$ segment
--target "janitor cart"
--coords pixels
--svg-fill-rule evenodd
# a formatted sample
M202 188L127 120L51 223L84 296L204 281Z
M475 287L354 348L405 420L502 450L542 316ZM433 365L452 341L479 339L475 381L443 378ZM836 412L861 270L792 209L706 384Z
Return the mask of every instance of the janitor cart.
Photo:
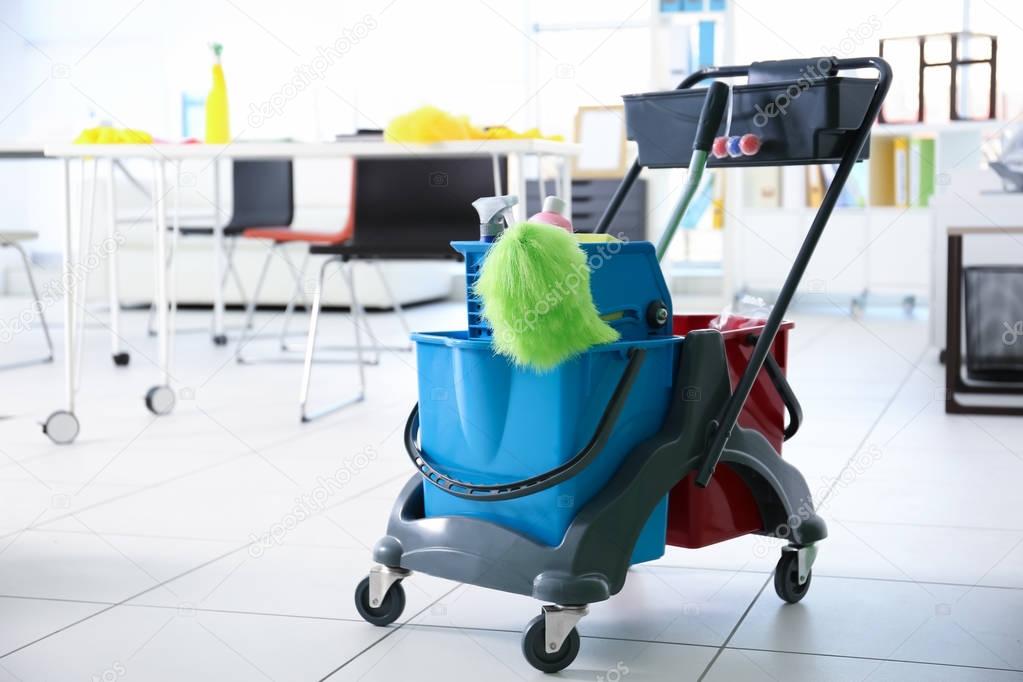
M579 652L578 624L590 604L606 600L622 590L630 565L662 555L666 542L694 548L750 532L786 540L774 577L777 594L788 603L799 601L807 592L818 544L827 534L802 474L780 457L784 406L789 414L788 436L798 427L800 408L784 377L786 312L854 164L867 156L869 132L890 85L891 70L883 59L826 57L704 69L686 78L676 90L625 97L629 137L638 143L639 156L605 210L598 231L605 231L642 168L688 167L705 90L692 86L709 79L747 78L731 90L730 130L757 133L761 143L758 153L710 159L710 167L837 163L833 178L765 324L733 333L707 328L708 319L672 315L670 296L650 243L582 244L590 259L591 288L597 309L621 332L621 341L596 347L543 375L515 367L493 352L470 287L488 244L458 244L466 259L470 319L467 330L416 334L420 395L405 428L405 447L417 471L398 496L385 535L373 547L374 566L355 592L356 607L368 622L386 626L400 617L406 601L401 583L416 571L469 584L530 596L544 603L540 614L525 627L521 649L532 666L548 673L566 668ZM877 77L863 78L844 74L869 69Z

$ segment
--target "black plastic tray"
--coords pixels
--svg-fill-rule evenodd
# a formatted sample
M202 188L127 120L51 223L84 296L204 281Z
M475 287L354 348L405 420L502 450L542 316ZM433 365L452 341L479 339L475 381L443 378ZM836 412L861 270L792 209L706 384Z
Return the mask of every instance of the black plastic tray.
M748 157L718 159L711 157L708 165L712 167L742 167L838 163L863 120L877 84L877 80L843 77L827 77L811 83L808 79L735 86L732 90L732 117L730 135L757 133L763 144L758 154ZM688 167L697 124L705 96L704 88L624 95L628 139L638 142L640 165L651 168ZM868 158L869 144L864 144L858 160ZM725 121L716 134L724 135Z

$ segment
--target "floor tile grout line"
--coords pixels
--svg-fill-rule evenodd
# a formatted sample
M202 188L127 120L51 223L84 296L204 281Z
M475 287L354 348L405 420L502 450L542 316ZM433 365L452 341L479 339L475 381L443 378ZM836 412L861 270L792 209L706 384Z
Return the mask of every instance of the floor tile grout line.
M107 504L120 501L141 493L150 491L193 475L203 473L214 468L252 456L250 452L245 452L218 463L213 463L195 470L183 473L163 481L156 482L135 490L118 495L83 507L25 528L0 535L0 540L28 531L61 532L59 531L47 531L46 526L69 518L77 514L92 510ZM345 498L323 508L324 512L346 503L399 478L408 475L405 473L400 473L389 477L383 481L368 488L356 494L349 498Z
M906 659L876 657L851 654L839 654L833 653L770 649L754 647L742 647L732 646L725 649L731 651L743 651L792 655L872 661L927 666L935 666L992 671L1017 672L1023 672L1023 668L1008 668L959 663L953 663Z
M847 524L866 525L919 528L993 532L1014 533L1023 533L1023 528L1004 527L994 526L976 526L933 524L907 522L866 520L854 519L840 519L833 517Z
M0 660L93 618L120 606L124 606L129 602L194 572L226 558L249 547L253 541L249 541L242 545L226 552L170 578L117 602L110 605L38 638L0 655ZM404 474L399 474L381 483L374 487L345 499L330 507L324 509L334 508L369 492L377 487L384 485Z
M831 574L816 574L815 579L850 580L903 584L921 584L948 587L1018 591L1023 591L1023 586L983 585L976 585L968 583L900 579ZM0 593L0 599L77 603L113 606L121 602L99 599L80 599L65 597ZM195 611L233 613L244 615L257 615L361 622L361 619L272 612L194 607ZM654 566L649 568L653 570L663 569L693 571L705 571L735 573L751 575L772 575L772 571L762 570L717 568L686 566ZM350 550L359 550L363 548L357 547L324 546L318 545L287 545L293 547ZM146 608L178 608L161 604L135 604L127 603L123 606ZM605 639L625 639L631 641L651 641L589 635L584 635L592 638ZM472 629L506 631L500 628L473 627ZM430 624L431 627L455 627ZM721 646L713 645L690 644L694 646Z
M101 534L107 537L159 541L178 542L189 542L228 545L237 542L238 538L219 537L215 538L204 538L187 536L123 532L119 531L115 532L106 531ZM365 549L364 545L350 545L330 544L311 542L290 541L284 544L290 547L297 547L311 549ZM64 528L43 528L39 527L24 531L28 533L45 533L84 536L94 536L88 531Z
M136 489L93 503L46 520L39 524L30 526L22 530L35 530L58 521L65 520L73 515L92 510L109 503L120 501L141 493L153 490L196 474L203 473L212 469L228 463L233 462L250 455L248 452L238 454L219 462L211 463L197 469L182 473L164 480L152 482ZM13 535L20 531L14 531L0 536L0 540Z
M919 365L929 350L929 345L919 354L902 380L898 385L877 416L870 425L863 437L857 444L850 456L843 465L838 474L825 492L816 506L818 510L825 505L841 479L841 475L855 459L872 434L874 433L881 422L891 409L916 372Z
M159 588L175 580L179 579L216 562L244 548L244 547L232 550L198 565L178 575L172 577L137 593L63 626L32 641L21 645L12 650L0 655L0 661L20 651L109 611L130 601Z
M899 396L913 376L929 347L925 347L891 395L866 431L863 437L855 446L852 453L839 472L844 471L855 458L863 446L892 407ZM733 637L763 593L768 583L772 581L774 570L772 570L758 592L744 611L722 645L709 662L697 682L702 682L719 658L721 654ZM840 478L840 474L827 489L816 506L819 510L825 503L835 488Z
M970 588L996 589L1001 590L1019 591L1023 590L1023 585L1018 586L1008 585L990 585L934 580L914 580L903 578L895 578L826 573L815 573L813 577L818 578L844 580L856 580L878 582L901 583ZM674 565L659 565L647 567L652 570L663 569L694 571L707 571L756 575L768 575L773 574L773 570L763 569L729 568Z
M363 649L318 680L318 682L324 682L389 637L398 632L443 599L451 594L462 586L462 583L457 583L450 589L425 606L396 627L392 628L388 628L388 632L378 639Z
M725 646L724 651L742 651L791 655L886 662L1005 672L1023 672L1023 668L1011 668L911 659L887 658L861 655L743 646ZM365 624L362 618L307 615L244 610L195 607L194 612L216 614L311 620L342 623ZM153 604L113 602L108 601L42 597L0 594L0 599L13 599L88 604L139 609L177 610L176 606ZM426 610L461 586L456 586L415 614L404 624L412 628L437 629L462 629L485 632L516 634L520 631L509 628L442 624L423 622L413 622ZM589 634L580 634L583 639L698 648L722 649L722 645L683 641L657 640Z
M768 584L771 582L771 576L769 575L741 615L727 636L725 640L719 647L703 671L697 679L697 682L702 682L724 651L747 616L755 605Z
M43 527L49 524L66 519L72 515L97 508L105 504L126 499L140 493L149 491L194 475L204 473L227 464L237 462L257 454L249 450L244 450L217 462L212 462L206 465L176 475L163 480L155 481L140 487L82 507L47 520L38 525L34 525L18 530L0 534L0 540L10 537L24 531ZM282 445L292 442L296 438L291 437L284 439L279 439L262 446L262 450L272 450ZM304 431L301 435L306 436L329 428L336 425L328 421Z
M1005 668L959 663L952 663L907 659L896 659L848 654L850 655L819 652L773 649L754 647L724 646L725 651L745 651L806 656L814 656L911 664L1012 672L1023 672L1023 668ZM618 637L595 635L584 635L580 633L581 639L629 642L635 643L700 648L722 648L722 645L662 640L647 640L638 638ZM414 628L459 629L516 634L518 630L511 629L409 622L408 625Z

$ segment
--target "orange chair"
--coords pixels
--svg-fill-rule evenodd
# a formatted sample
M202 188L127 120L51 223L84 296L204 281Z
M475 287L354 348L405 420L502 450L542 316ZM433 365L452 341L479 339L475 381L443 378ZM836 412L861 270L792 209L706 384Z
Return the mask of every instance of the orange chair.
M245 321L237 352L237 359L239 363L247 362L241 352L251 339L249 332L252 328L253 319L259 302L259 297L272 261L278 254L286 264L293 277L294 287L285 309L278 342L282 351L289 351L287 340L289 323L294 311L297 299L301 297L304 305L308 306L309 302L306 298L303 280L309 257L309 248L314 245L325 246L343 243L353 236L355 223L354 208L350 208L347 220L337 232L322 232L294 229L289 226L275 227L258 227L245 229L240 236L245 239L268 240L270 244L251 298L247 301ZM285 247L295 243L307 245L300 266L296 267ZM354 207L355 197L355 162L353 162L350 196L350 207Z

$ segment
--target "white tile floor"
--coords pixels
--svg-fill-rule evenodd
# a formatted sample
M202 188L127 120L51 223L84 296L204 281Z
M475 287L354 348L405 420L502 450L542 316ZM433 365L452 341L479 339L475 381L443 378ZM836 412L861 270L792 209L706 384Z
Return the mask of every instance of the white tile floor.
M352 603L352 589L370 566L369 548L381 533L393 498L409 474L399 434L416 389L412 355L389 354L368 372L370 388L367 402L311 425L297 421L298 365L238 366L230 348L214 348L204 334L179 336L175 384L195 391L170 417L154 419L142 407L143 392L156 381L155 342L143 335L144 313L127 313L125 336L134 353L130 369L113 368L102 328L89 332L80 398L81 438L70 448L50 445L36 423L61 404L61 366L28 367L0 377L0 679L285 680L515 680L540 678L519 655L519 630L539 609L531 600L418 575L406 583L408 605L401 623L383 630L361 622ZM944 416L941 402L941 373L921 320L795 315L791 377L805 407L805 429L786 446L786 457L803 469L829 527L808 597L797 606L783 606L768 583L778 550L775 542L750 536L698 551L670 549L662 560L635 568L624 591L581 622L582 652L564 678L600 680L1023 680L1023 420ZM352 366L319 368L313 390L317 401L352 390ZM411 310L415 328L461 327L460 306L445 304ZM341 487L323 488L323 482L362 451L375 455ZM5 358L35 351L38 338L25 332L1 349ZM314 499L319 511L292 529L282 523L297 506ZM401 337L393 316L374 315L376 326L389 340ZM348 333L347 318L329 314L325 334L338 338ZM184 313L182 327L205 322L202 313ZM21 303L6 300L0 310L13 316Z

